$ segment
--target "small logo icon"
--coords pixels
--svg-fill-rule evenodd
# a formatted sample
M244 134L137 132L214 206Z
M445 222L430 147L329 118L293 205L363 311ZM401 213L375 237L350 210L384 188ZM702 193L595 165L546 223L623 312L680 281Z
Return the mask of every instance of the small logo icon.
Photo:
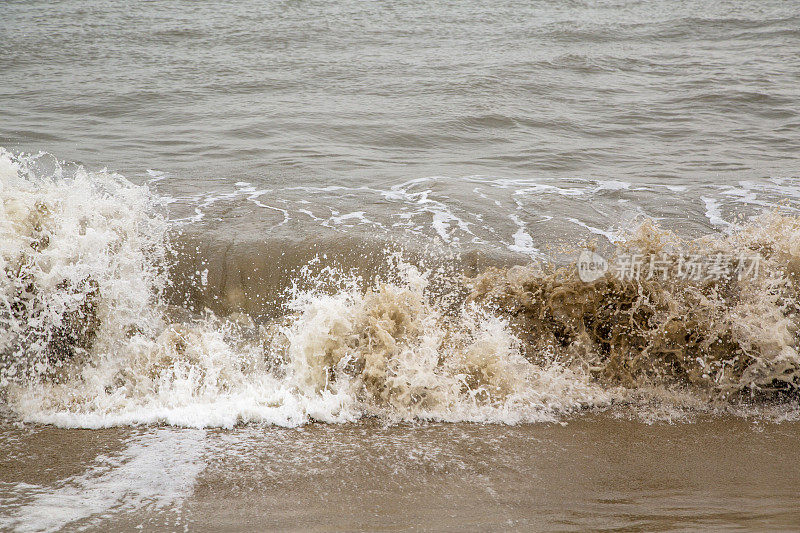
M603 257L596 253L588 250L585 250L580 253L577 264L578 277L584 282L592 282L603 276L608 270L608 263Z

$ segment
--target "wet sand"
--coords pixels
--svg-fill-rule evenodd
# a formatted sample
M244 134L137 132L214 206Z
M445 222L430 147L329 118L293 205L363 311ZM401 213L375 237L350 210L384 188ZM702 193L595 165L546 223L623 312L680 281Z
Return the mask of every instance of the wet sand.
M800 424L713 417L686 423L644 423L603 414L575 417L566 423L511 426L468 424L427 424L384 427L371 421L348 425L315 424L295 429L249 426L226 431L165 428L132 428L92 431L6 424L0 429L2 526L11 530L64 529L125 529L139 525L148 530L218 531L223 530L498 530L679 530L706 529L793 530L800 527Z

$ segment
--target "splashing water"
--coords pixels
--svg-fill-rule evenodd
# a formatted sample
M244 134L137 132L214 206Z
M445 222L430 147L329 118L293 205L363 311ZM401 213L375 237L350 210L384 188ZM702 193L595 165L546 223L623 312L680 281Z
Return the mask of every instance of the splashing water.
M25 420L75 427L160 423L194 427L227 426L251 422L296 426L310 421L345 422L372 415L388 422L407 420L475 421L513 423L559 419L563 414L625 402L647 407L653 400L695 407L710 399L717 407L743 401L795 401L798 384L798 274L800 270L800 219L775 212L764 215L728 235L685 241L647 221L620 241L618 252L656 253L697 250L725 253L758 252L763 258L764 275L751 279L729 278L698 283L655 280L620 280L608 275L590 284L579 281L574 268L540 265L488 269L469 281L462 277L456 264L429 270L390 253L381 276L370 281L318 261L299 272L278 319L236 313L225 317L168 306L169 262L182 260L170 251L171 228L158 195L115 174L65 166L46 155L18 156L0 150L0 228L2 232L0 296L0 376L4 401Z

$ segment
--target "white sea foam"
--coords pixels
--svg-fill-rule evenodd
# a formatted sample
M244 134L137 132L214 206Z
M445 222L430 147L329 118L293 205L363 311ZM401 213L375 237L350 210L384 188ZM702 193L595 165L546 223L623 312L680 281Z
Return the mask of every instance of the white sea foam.
M508 216L518 226L518 230L513 234L514 243L508 246L510 250L535 257L540 255L540 251L534 244L533 238L526 230L525 223L516 215L513 214Z
M614 243L618 242L621 238L619 232L610 230L602 230L602 229L593 227L579 220L569 216L568 220L579 226L584 228L590 231L591 233L605 237L609 242Z
M717 226L726 228L731 226L731 224L723 218L722 212L718 200L711 197L704 196L700 198L704 202L706 209L705 214L711 224Z
M103 519L120 513L164 511L180 516L182 503L192 493L196 477L204 469L205 431L197 431L159 429L131 438L122 451L109 456L98 456L85 473L60 480L53 486L38 486L20 483L3 486L4 512L0 519L0 527L6 530L19 532L38 531L56 531L66 527L86 528L102 524Z

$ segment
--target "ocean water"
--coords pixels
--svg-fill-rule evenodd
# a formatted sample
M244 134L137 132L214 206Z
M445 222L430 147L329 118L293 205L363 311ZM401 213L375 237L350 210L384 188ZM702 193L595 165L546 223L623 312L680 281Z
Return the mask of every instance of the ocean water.
M496 529L795 529L799 524L800 395L800 5L795 2L391 2L68 2L7 1L0 5L0 475L0 528L15 531L109 529ZM609 268L589 281L577 264L588 249Z

